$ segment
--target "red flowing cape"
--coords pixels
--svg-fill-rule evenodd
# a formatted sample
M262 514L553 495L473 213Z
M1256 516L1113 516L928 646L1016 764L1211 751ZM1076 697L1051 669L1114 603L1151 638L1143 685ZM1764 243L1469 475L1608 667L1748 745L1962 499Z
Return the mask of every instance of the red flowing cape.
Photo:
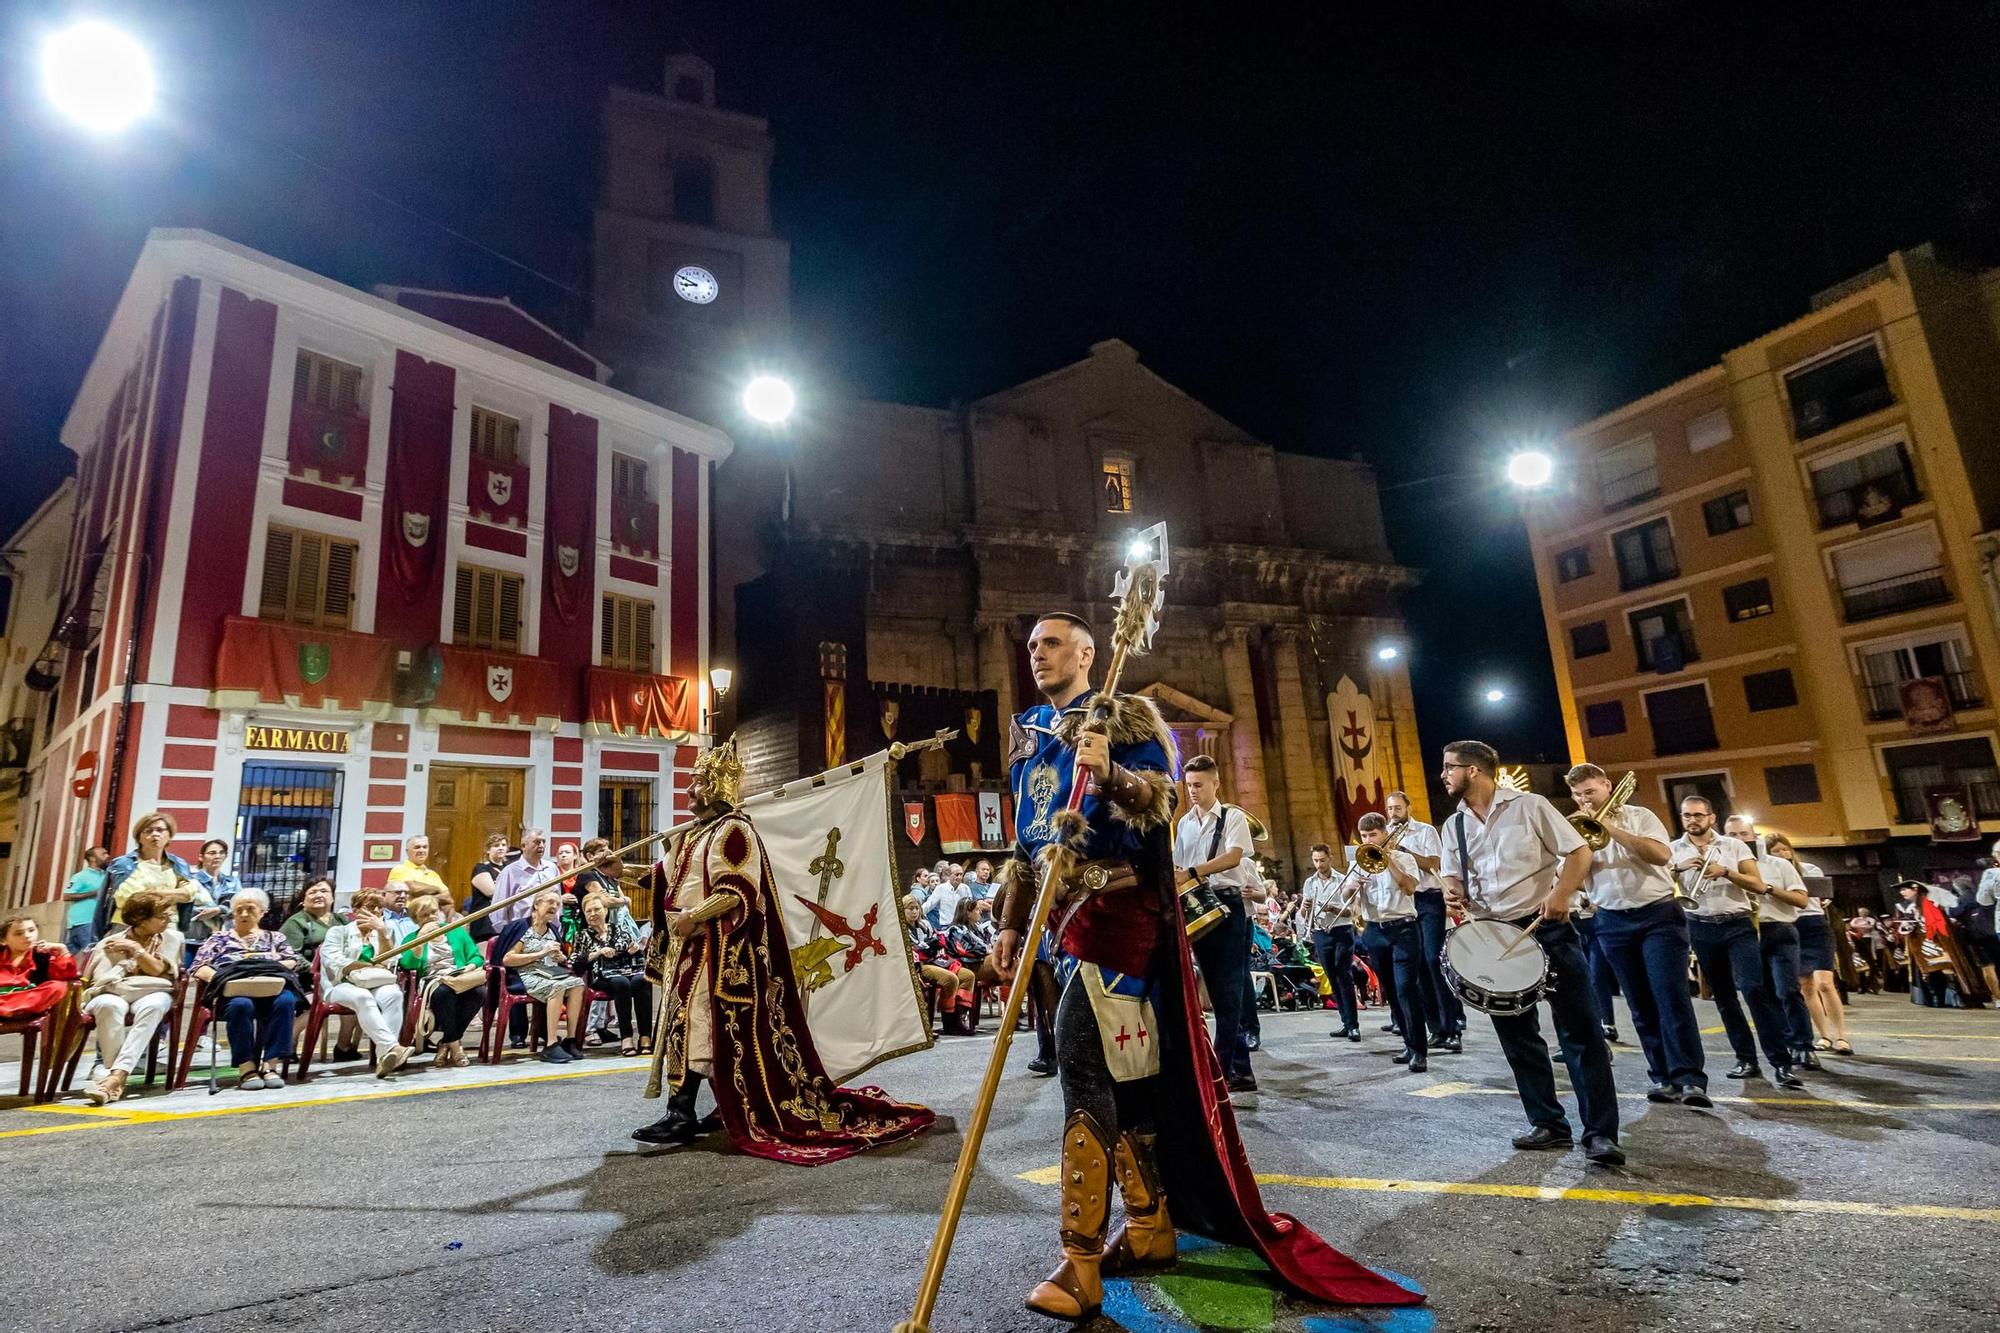
M1162 1041L1156 1158L1172 1219L1178 1227L1225 1243L1253 1248L1287 1287L1307 1298L1336 1305L1397 1306L1422 1303L1424 1296L1387 1279L1338 1251L1294 1217L1265 1209L1238 1130L1222 1073L1200 1009L1189 948L1177 896L1169 893L1168 919L1176 928L1163 930L1152 973L1158 1022L1170 1040ZM1162 829L1148 838L1153 871L1170 877L1152 881L1171 885L1171 861Z
M920 1133L935 1122L931 1109L892 1101L878 1087L840 1088L828 1077L813 1044L780 915L770 864L749 817L734 811L681 841L671 863L655 863L653 877L656 929L664 929L663 911L687 877L701 875L706 891L734 893L744 905L707 922L683 942L670 984L681 1009L668 1043L684 1043L688 1005L712 1005L713 1094L732 1145L747 1154L800 1166L834 1161ZM710 963L708 993L693 993L704 963Z

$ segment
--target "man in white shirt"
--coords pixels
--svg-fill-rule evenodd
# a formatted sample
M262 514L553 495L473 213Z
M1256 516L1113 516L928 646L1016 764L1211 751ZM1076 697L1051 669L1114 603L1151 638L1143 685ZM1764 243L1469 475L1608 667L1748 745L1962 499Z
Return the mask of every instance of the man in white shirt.
M1768 891L1760 904L1759 946L1765 978L1787 1027L1787 1044L1794 1067L1817 1071L1822 1068L1812 1050L1813 1033L1809 1013L1802 994L1801 945L1796 923L1810 899L1801 876L1792 862L1771 853L1749 817L1732 814L1725 822L1725 833L1751 848L1760 876Z
M1668 871L1670 833L1657 815L1643 806L1627 804L1599 817L1610 839L1604 848L1593 853L1585 889L1596 906L1595 924L1598 947L1620 983L1648 1068L1650 1101L1711 1108L1698 1020L1688 991L1687 962L1690 950L1687 921ZM1601 810L1613 787L1602 767L1583 762L1570 770L1565 779L1580 809Z
M520 893L525 889L554 873L554 864L545 858L547 842L546 830L528 826L521 831L521 856L502 868L495 882L494 901L499 902ZM491 914L497 928L515 920L527 918L531 913L532 899L528 898Z
M1358 898L1357 877L1332 870L1329 845L1320 842L1310 849L1312 872L1302 883L1299 930L1310 940L1313 956L1328 976L1343 1026L1330 1035L1353 1042L1361 1041L1353 969L1355 939L1354 920Z
M954 922L959 903L970 896L964 882L964 868L956 862L945 863L943 877L926 898L925 910L939 930L948 929Z
M1793 1073L1786 1021L1766 980L1753 906L1767 894L1753 851L1739 840L1717 832L1714 808L1706 798L1691 795L1682 800L1679 813L1684 834L1670 845L1671 869L1689 912L1690 944L1722 1019L1737 1062L1727 1076L1739 1079L1762 1076L1756 1053L1760 1045L1772 1064L1774 1080L1781 1086L1796 1089L1805 1086ZM1742 1008L1746 1003L1755 1026L1755 1040Z
M1250 922L1245 902L1262 899L1261 877L1251 857L1254 843L1244 811L1220 803L1219 773L1214 758L1199 754L1187 760L1182 771L1190 805L1175 826L1174 858L1179 875L1177 893L1194 881L1205 881L1228 910L1224 921L1193 942L1192 949L1205 981L1215 1016L1214 1044L1230 1093L1253 1093L1258 1089L1250 1063L1248 1035L1243 1018L1244 1004L1251 999L1249 976Z
M1545 994L1577 1099L1585 1154L1594 1163L1615 1167L1626 1160L1618 1144L1618 1106L1609 1053L1588 988L1588 967L1569 914L1591 863L1589 847L1546 798L1497 786L1498 755L1488 744L1462 740L1444 748L1442 778L1447 791L1460 805L1442 827L1444 888L1449 902L1476 918L1506 921L1525 929L1532 925L1551 968L1555 985ZM1558 1094L1535 1008L1525 1013L1491 1018L1532 1128L1512 1141L1520 1149L1567 1149L1575 1139Z
M1416 860L1399 848L1389 849L1384 870L1370 874L1358 866L1359 846L1347 850L1361 888L1360 910L1367 923L1371 963L1378 975L1393 974L1404 1048L1394 1059L1414 1072L1426 1072L1428 1043L1421 958L1422 941L1414 895L1420 879ZM1372 812L1362 816L1355 827L1362 845L1381 848L1389 836L1386 817Z
M1385 799L1389 835L1397 838L1396 849L1410 855L1420 870L1415 902L1420 933L1420 970L1423 982L1423 1004L1434 1048L1460 1053L1466 1021L1463 1005L1443 980L1441 954L1449 920L1438 872L1441 866L1442 848L1436 827L1412 818L1409 796L1400 790L1390 792Z

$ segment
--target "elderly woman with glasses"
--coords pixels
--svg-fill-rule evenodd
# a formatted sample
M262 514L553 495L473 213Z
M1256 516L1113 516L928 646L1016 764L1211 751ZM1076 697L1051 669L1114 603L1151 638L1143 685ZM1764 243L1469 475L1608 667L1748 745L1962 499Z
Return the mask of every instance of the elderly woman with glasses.
M282 1087L281 1066L290 1053L298 994L293 982L267 994L227 994L227 984L214 1009L228 1031L232 1059L239 1072L238 1090ZM190 975L206 985L222 972L238 969L248 962L275 960L295 973L300 961L282 932L262 929L261 921L270 904L262 890L245 887L231 900L231 926L205 939L194 957Z

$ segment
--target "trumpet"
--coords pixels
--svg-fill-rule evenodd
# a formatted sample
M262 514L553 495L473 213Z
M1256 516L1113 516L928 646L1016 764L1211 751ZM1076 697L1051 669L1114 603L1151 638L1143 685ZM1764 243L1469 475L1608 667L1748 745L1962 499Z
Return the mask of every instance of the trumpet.
M1363 872L1371 875L1380 873L1388 867L1388 852L1394 848L1410 825L1405 821L1394 828L1382 844L1376 845L1362 843L1356 850L1355 863Z
M1567 818L1592 851L1602 850L1610 842L1610 834L1604 820L1630 799L1636 790L1636 773L1629 771L1614 788L1603 805L1594 811L1582 809Z

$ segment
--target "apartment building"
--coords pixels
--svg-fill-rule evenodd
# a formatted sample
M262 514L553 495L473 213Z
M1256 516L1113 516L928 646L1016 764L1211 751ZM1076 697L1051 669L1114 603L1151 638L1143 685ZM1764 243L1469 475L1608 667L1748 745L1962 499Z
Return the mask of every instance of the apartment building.
M1967 863L2000 828L2000 755L1993 702L2000 691L2000 333L2000 273L1953 266L1925 247L1905 252L1814 300L1809 314L1721 356L1718 364L1575 429L1567 438L1561 486L1529 514L1536 569L1572 756L1640 775L1639 799L1667 816L1691 792L1796 836L1830 870L1864 873Z

